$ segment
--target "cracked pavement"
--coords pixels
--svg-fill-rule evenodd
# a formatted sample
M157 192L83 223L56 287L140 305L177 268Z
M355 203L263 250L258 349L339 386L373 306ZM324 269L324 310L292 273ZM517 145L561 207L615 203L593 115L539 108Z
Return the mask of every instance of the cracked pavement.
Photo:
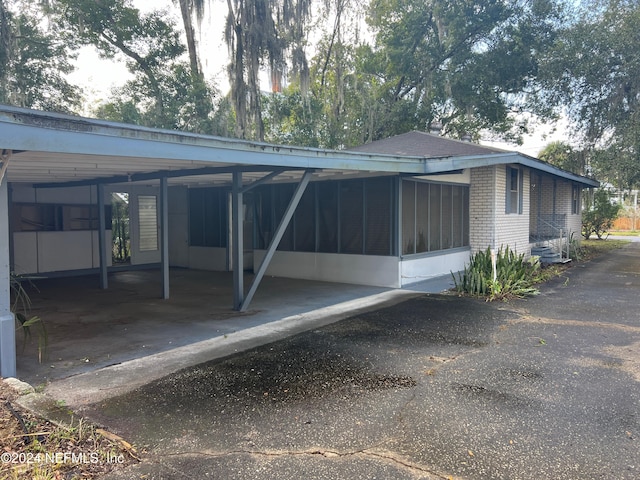
M452 295L427 295L176 373L122 395L86 407L80 412L147 450L143 463L107 475L109 479L169 479L192 478L233 479L433 479L456 478L481 479L630 479L640 477L640 320L636 309L640 282L640 242L568 271L567 276L545 285L537 298L492 304Z

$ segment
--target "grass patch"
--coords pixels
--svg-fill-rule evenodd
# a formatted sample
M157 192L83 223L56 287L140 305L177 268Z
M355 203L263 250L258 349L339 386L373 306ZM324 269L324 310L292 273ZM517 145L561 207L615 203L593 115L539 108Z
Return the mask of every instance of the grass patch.
M580 249L579 255L580 255L579 261L588 261L610 251L621 248L630 243L631 242L627 240L601 239L603 240L595 239L591 239L587 240L581 240Z

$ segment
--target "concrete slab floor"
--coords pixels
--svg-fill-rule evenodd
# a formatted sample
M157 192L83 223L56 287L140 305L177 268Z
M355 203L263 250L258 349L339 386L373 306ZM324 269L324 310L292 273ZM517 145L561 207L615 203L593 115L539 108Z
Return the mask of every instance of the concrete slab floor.
M284 319L297 317L343 302L358 301L349 307L360 309L390 301L392 289L270 277L265 277L247 313L232 311L232 273L179 269L172 269L170 275L171 299L160 300L161 278L158 270L125 271L109 274L109 289L99 290L98 275L34 280L32 286L25 284L32 302L31 314L42 318L47 328L48 343L42 363L38 362L38 346L36 330L25 343L22 332L17 333L18 377L36 386L42 384L167 351ZM397 291L397 295L403 298L425 291L438 292L449 287L450 279L441 278L416 284L412 291ZM245 277L245 288L251 283L252 274Z

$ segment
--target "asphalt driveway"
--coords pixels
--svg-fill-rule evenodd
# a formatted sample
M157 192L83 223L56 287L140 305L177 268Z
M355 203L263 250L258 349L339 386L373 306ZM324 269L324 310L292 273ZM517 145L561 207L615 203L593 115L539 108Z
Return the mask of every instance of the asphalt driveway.
M566 276L547 284L537 298L495 304L451 295L427 295L304 333L219 360L189 368L122 395L83 408L83 413L147 450L143 463L109 475L109 479L291 479L413 479L417 478L522 479L640 479L640 243L636 243L569 271Z

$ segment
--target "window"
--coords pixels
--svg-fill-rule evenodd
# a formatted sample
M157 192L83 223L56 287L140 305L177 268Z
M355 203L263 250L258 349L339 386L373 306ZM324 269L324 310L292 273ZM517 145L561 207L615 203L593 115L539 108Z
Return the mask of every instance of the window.
M577 185L573 185L572 188L572 214L579 214L581 211L581 204L580 193L581 195L580 187Z
M294 249L297 251L314 252L316 247L315 230L316 218L315 211L315 194L313 185L309 185L306 189L294 213Z
M463 227L464 229L464 223L463 218L465 214L465 210L463 204L463 189L455 185L452 189L452 247L454 248L463 246L464 236Z
M99 230L99 218L98 213L99 209L97 205L72 205L29 203L17 203L12 205L10 212L12 231L62 231ZM105 220L106 230L112 230L112 205L105 205Z
M139 235L140 251L154 251L158 250L158 233L157 210L157 196L152 196L140 195L138 198L139 220Z
M416 210L416 249L415 253L419 253L428 251L429 233L429 202L430 184L426 183L416 183L417 192L415 212Z
M436 251L442 249L441 235L442 233L442 185L438 184L430 184L429 209L430 214L429 227L430 232L429 239L429 251Z
M295 190L295 185L291 184L287 184L273 190L274 206L274 215L273 232L274 234L281 221L294 194ZM278 247L279 250L294 251L294 240L293 235L294 231L295 219L292 219L285 230Z
M448 249L469 246L469 187L464 185L438 184L405 179L402 183L403 198L402 207L402 235L403 255Z
M441 231L442 249L448 249L453 247L452 230L453 219L452 202L452 185L442 185L442 227Z
M415 218L416 196L416 182L411 182L405 181L402 185L402 254L412 254L416 252L415 247Z
M522 194L523 176L520 169L511 167L507 167L506 204L506 214L522 214Z

